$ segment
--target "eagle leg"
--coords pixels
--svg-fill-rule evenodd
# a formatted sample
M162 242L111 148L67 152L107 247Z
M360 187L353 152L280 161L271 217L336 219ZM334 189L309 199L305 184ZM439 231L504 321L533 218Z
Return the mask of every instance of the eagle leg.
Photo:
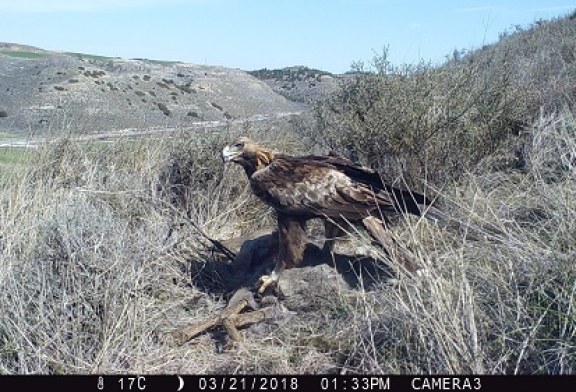
M325 241L322 249L322 253L332 255L335 243L339 238L344 237L345 233L344 228L345 222L328 218L323 220L325 231Z
M386 231L384 227L383 221L373 216L369 216L361 220L363 224L373 237L379 241L386 249L392 257L392 259L399 261L402 266L410 273L417 273L421 268L416 261L413 256L409 251L400 249L400 248L396 242Z
M264 275L260 277L258 284L258 294L262 294L270 287L277 289L279 289L279 275L275 270L269 275Z
M278 242L279 246L275 268L270 275L265 275L260 278L258 291L261 295L269 286L276 286L277 292L281 293L279 282L280 276L284 269L288 268L292 268L300 264L304 256L304 251L307 243L306 226L307 218L290 216L282 213L278 213Z

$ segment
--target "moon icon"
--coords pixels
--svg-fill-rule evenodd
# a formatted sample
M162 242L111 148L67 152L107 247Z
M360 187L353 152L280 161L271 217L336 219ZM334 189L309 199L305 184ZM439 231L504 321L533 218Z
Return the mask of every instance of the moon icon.
M177 390L177 391L181 391L183 389L184 385L184 381L178 374L177 377L179 381L179 386Z

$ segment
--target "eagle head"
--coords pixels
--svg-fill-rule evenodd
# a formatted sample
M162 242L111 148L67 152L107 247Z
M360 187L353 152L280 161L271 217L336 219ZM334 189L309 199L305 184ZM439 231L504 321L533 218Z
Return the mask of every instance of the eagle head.
M241 137L237 139L231 144L224 147L222 153L222 158L224 163L231 162L242 164L247 161L252 160L255 155L258 148L257 144L249 138L245 137Z
M240 137L231 144L225 147L222 152L222 158L224 163L233 162L238 164L243 167L249 178L257 171L269 165L276 156L272 151L261 147L252 140L246 137Z

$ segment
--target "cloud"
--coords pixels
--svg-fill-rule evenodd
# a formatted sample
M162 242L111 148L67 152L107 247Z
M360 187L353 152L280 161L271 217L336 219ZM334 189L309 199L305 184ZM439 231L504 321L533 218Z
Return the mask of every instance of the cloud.
M412 29L420 29L424 26L420 23L416 22L413 22L409 24L409 27Z
M63 12L89 12L105 10L113 10L131 8L140 8L153 6L192 3L201 1L199 0L92 0L88 1L76 0L0 0L0 13L8 12L17 13L40 13Z

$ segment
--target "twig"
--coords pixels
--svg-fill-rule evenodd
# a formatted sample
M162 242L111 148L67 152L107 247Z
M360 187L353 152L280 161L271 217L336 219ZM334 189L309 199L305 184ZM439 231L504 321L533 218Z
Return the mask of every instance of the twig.
M165 206L172 210L176 214L180 216L183 220L196 230L197 233L202 237L209 241L210 243L227 257L231 260L234 260L237 255L225 246L219 241L212 238L205 233L189 216L189 212L185 215L175 207L169 203L165 201L157 199L151 200L147 200L153 206L157 207L156 202L161 202ZM173 231L173 227L171 227L165 241L166 243Z

